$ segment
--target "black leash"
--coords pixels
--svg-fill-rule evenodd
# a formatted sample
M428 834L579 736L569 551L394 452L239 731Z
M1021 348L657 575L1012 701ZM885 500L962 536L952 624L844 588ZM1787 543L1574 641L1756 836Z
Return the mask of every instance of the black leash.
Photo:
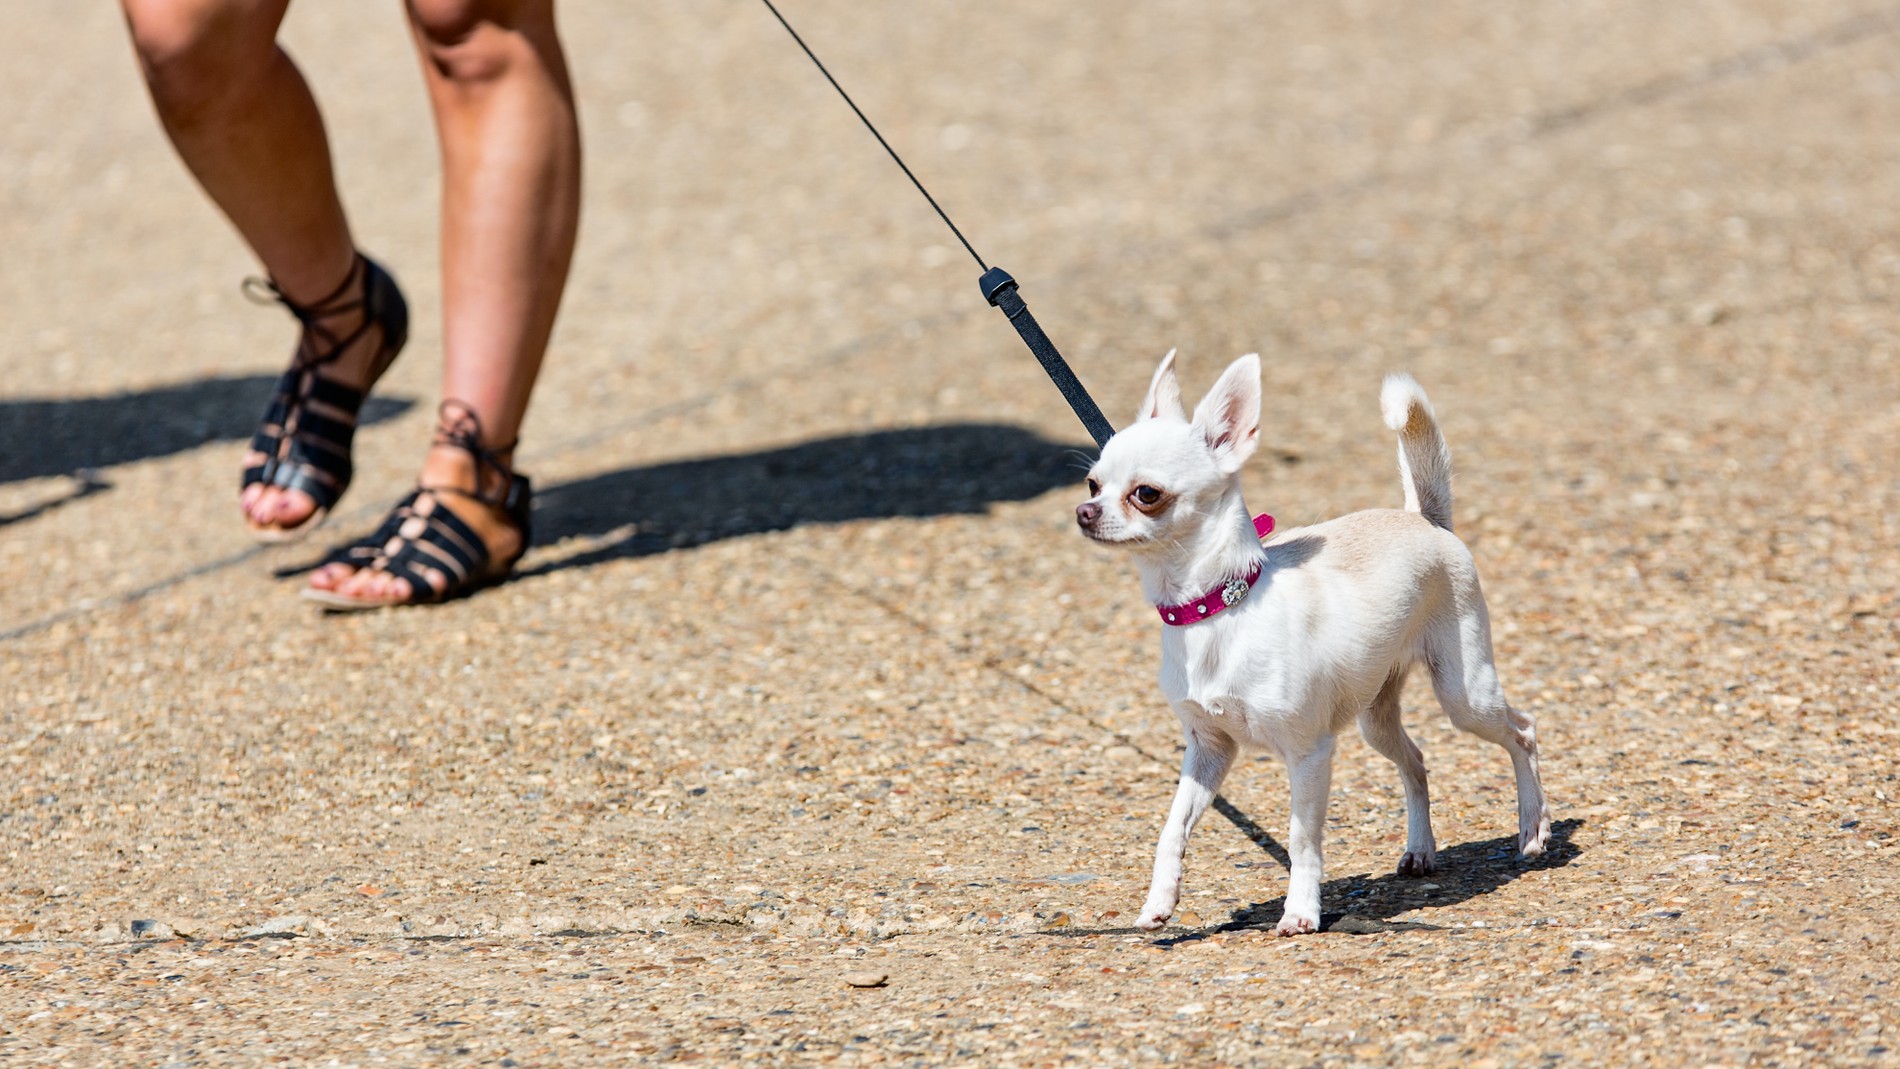
M988 303L1002 310L1099 447L1105 444L1115 431L1022 300L1015 279L1001 267L992 267L983 260L946 213L770 0L761 0L914 185L984 271L978 283Z

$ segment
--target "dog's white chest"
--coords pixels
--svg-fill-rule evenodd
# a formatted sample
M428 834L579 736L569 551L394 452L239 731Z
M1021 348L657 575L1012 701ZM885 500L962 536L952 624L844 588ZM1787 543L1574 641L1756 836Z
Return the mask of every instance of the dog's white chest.
M1173 635L1164 640L1161 689L1184 727L1210 731L1251 748L1283 749L1289 723L1298 723L1302 696L1288 693L1284 657L1245 641L1245 634L1220 634L1211 622L1204 635Z

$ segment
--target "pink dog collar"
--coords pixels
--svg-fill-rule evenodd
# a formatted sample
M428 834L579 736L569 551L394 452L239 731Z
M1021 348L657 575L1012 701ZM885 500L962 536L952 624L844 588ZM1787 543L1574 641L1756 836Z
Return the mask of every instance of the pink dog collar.
M1157 611L1166 625L1184 626L1207 619L1244 600L1261 574L1263 564L1257 559L1244 577L1230 579L1199 599L1182 604L1156 606ZM1264 541L1274 528L1274 520L1270 515L1261 514L1253 520L1257 536Z

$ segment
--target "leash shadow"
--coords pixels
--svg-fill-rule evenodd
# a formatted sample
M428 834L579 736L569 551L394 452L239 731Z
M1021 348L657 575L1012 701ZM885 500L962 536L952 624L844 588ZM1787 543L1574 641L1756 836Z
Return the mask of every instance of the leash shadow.
M970 423L891 430L817 440L779 449L629 468L538 490L534 518L537 543L549 547L571 538L593 542L588 549L516 572L516 580L812 524L832 524L867 519L983 514L992 504L1030 499L1080 480L1080 446L1051 441L1016 425Z
M1213 800L1211 807L1251 841L1269 855L1284 870L1290 871L1290 856L1285 848L1273 835L1224 797L1217 794Z
M14 512L0 514L0 527L37 518L72 503L111 489L112 484L104 479L95 471L81 468L70 476L72 485L61 495Z
M99 469L177 454L215 441L248 440L269 401L278 375L217 376L140 391L70 399L0 399L0 484L46 477L74 476L80 487L71 497L84 496L109 486L94 473ZM405 412L415 402L404 398L371 397L359 415L359 426L388 420ZM34 516L64 503L64 499L31 511ZM31 515L12 516L15 522Z

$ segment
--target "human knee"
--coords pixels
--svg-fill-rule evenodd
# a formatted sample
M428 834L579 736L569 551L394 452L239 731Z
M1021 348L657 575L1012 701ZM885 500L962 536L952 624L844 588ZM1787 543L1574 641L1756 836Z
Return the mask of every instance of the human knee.
M142 0L125 0L123 5L134 47L155 102L170 120L187 120L244 90L240 83L256 57L248 56L232 12L217 3L180 4Z
M519 47L519 37L552 32L552 7L548 0L409 0L410 15L428 59L449 81L471 83L493 80L507 70Z

